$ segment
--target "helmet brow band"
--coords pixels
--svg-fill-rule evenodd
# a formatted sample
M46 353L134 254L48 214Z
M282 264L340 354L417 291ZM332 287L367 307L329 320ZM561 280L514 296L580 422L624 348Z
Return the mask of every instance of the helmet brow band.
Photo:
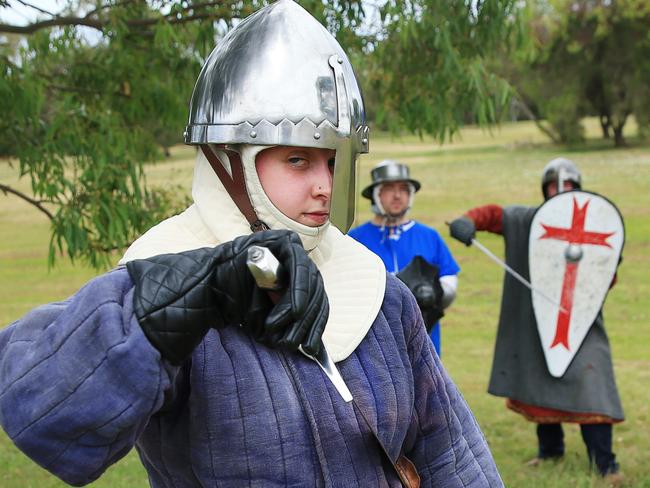
M209 145L203 144L200 147L214 171L238 208L250 224L250 227L253 232L268 230L268 226L259 219L253 207L246 189L243 168L240 154L235 151L227 149L222 146L218 146L220 150L226 153L229 157L232 177L228 173L216 154Z

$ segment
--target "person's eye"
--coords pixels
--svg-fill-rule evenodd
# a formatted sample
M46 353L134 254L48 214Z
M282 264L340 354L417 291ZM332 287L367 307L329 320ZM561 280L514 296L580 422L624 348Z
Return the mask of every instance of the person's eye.
M332 158L328 160L328 165L331 171L332 170L333 172L335 165L335 158Z
M296 156L294 157L289 157L288 160L291 166L296 167L302 167L307 166L308 162L305 158Z

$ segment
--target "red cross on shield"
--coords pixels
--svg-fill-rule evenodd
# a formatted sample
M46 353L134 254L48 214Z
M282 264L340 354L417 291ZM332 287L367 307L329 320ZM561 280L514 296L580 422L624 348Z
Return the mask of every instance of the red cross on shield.
M555 300L555 304L539 294L533 293L532 300L538 330L548 369L552 376L561 377L566 371L601 309L615 274L624 243L624 224L620 213L614 204L599 194L581 191L562 192L548 200L536 211L531 225L529 243L529 259L530 279L532 286Z

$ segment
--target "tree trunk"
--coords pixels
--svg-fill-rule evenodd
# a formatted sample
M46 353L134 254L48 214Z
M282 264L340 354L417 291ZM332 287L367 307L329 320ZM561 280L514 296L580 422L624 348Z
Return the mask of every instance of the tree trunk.
M626 146L626 142L624 137L623 134L623 128L625 124L625 122L621 123L613 126L614 137L615 147L622 147Z
M604 139L608 139L610 138L610 134L609 130L611 126L611 120L608 114L601 114L599 118L603 136Z
M536 116L523 100L519 97L518 101L520 105L520 109L524 112L527 117L534 122L538 129L551 139L554 144L560 144L561 142L560 138L555 134L551 128L544 126L542 122Z

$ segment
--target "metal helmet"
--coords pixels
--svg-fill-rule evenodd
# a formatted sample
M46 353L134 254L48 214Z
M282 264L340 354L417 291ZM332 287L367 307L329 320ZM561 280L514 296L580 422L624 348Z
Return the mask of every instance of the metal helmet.
M196 145L218 145L248 144L257 145L284 145L336 149L331 208L331 221L344 232L348 230L354 218L356 183L356 160L358 154L369 152L369 129L366 123L362 94L349 60L336 39L304 9L291 0L280 0L252 14L231 30L209 56L199 75L191 99L189 121L185 131L185 143Z
M565 158L560 157L552 160L543 169L541 185L545 200L548 199L547 188L549 183L553 181L557 183L558 194L559 193L564 191L564 181L572 181L577 189L581 189L581 173L575 164L571 161Z
M401 218L412 208L415 194L420 188L421 184L417 180L410 178L409 169L406 165L393 160L384 160L375 166L371 171L371 183L362 192L362 196L371 200L371 209L373 213L386 219L386 223L390 224ZM397 215L389 214L383 207L379 194L383 183L396 182L403 181L408 183L409 189L409 200L405 209Z
M406 181L412 184L416 193L420 189L421 185L417 180L410 178L409 166L406 165L393 160L384 160L376 165L371 171L371 182L362 192L362 196L371 200L373 199L373 190L376 186L387 182L402 181Z

